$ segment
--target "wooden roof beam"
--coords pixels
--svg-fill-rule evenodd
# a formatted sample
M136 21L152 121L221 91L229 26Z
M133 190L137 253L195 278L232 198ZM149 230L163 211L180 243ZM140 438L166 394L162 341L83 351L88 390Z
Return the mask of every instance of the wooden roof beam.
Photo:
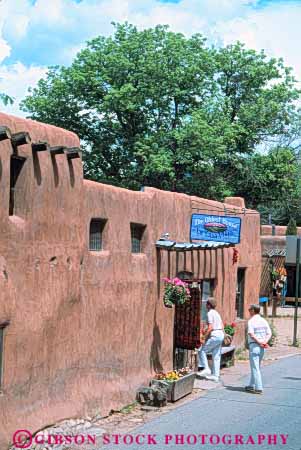
M67 159L69 160L77 158L80 158L80 148L78 147L70 147L72 148L67 148L65 154L66 152Z
M29 144L31 143L31 139L29 133L27 132L19 132L11 135L11 141L13 146L16 147L27 144Z
M11 139L11 132L9 128L5 126L0 126L0 141L7 139Z
M54 147L50 147L50 149L49 150L51 155L65 154L64 153L64 152L66 149L66 147L64 146L56 146Z
M45 151L49 149L49 146L47 142L39 142L35 143L32 143L32 150L35 152Z

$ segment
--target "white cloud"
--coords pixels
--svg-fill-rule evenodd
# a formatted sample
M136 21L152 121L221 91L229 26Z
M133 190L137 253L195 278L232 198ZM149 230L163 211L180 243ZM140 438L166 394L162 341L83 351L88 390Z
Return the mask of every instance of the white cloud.
M294 68L294 72L297 79L301 80L301 62L299 54L299 47L301 40L301 29L300 25L301 17L301 5L296 3L288 5L283 3L278 5L271 5L261 10L252 11L245 18L235 18L230 21L222 23L218 23L215 28L215 33L223 38L225 44L231 43L237 40L244 42L247 46L256 50L264 49L269 56L276 57L283 57L285 64Z
M47 69L43 67L32 66L28 67L19 62L12 65L6 65L0 66L0 92L4 92L15 99L14 103L15 104L0 108L9 114L20 115L24 116L25 114L19 110L18 104L25 96L29 86L34 86L40 78L42 78L45 74Z
M7 42L4 39L0 38L0 63L8 56L10 55L10 51L11 49Z
M86 0L76 3L72 0L38 0L34 3L28 0L0 0L0 64L0 73L2 78L0 89L17 98L23 98L27 87L35 83L46 71L45 65L70 64L75 55L84 45L85 41L99 35L110 35L113 30L111 22L131 22L141 29L159 24L169 24L172 30L186 34L201 33L208 37L209 43L216 42L226 44L241 40L249 47L259 50L263 48L269 56L283 57L286 64L294 67L296 77L300 80L301 64L299 57L299 44L301 40L301 2L271 2L265 6L259 7L259 0L182 0L177 3L163 3L157 0ZM5 58L10 55L9 65L5 65ZM16 103L12 109L18 112Z

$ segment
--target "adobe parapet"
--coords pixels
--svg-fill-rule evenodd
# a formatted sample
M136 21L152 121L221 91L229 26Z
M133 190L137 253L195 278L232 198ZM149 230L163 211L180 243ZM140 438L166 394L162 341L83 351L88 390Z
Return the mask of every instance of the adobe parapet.
M82 186L83 174L79 139L75 134L53 126L11 116L1 113L0 118L0 221L3 234L9 238L9 232L5 230L9 224L13 224L20 228L26 224L35 223L36 229L39 235L39 228L43 224L44 230L55 223L66 223L68 215L70 222L76 211L76 203L80 204L80 195ZM52 235L57 234L52 227Z

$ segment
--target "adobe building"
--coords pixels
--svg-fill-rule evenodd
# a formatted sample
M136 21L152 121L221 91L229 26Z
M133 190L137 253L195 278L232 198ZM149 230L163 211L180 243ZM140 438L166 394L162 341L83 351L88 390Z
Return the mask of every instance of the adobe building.
M271 280L271 270L273 269L277 271L286 268L287 276L287 286L285 294L285 299L286 303L295 303L295 268L293 267L286 266L285 262L286 256L286 234L287 226L266 225L262 225L261 230L262 265L262 269L260 291L260 296L272 298L273 296L273 284ZM297 235L301 237L301 227L297 227Z
M245 209L244 200L230 197L223 203L150 188L137 192L84 180L78 137L73 133L48 125L0 114L0 316L0 449L6 447L17 429L37 430L46 425L65 418L97 413L104 415L133 401L138 387L149 380L157 369L171 370L173 365L173 346L174 308L164 308L162 278L184 272L190 273L200 287L203 301L211 292L217 299L224 322L238 321L235 345L242 345L248 305L258 300L261 267L260 228L259 213ZM241 243L236 246L240 260L233 260L233 247L220 246L169 252L155 245L164 232L177 243L189 242L191 214L197 211L215 215L234 214L242 219Z

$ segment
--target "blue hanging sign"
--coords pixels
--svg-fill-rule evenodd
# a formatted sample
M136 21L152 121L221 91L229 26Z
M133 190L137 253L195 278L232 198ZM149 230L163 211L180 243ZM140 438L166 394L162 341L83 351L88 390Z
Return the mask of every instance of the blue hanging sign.
M193 214L191 219L190 240L202 240L209 241L222 242L236 244L240 243L241 218L236 217L224 216L211 215L199 214Z

